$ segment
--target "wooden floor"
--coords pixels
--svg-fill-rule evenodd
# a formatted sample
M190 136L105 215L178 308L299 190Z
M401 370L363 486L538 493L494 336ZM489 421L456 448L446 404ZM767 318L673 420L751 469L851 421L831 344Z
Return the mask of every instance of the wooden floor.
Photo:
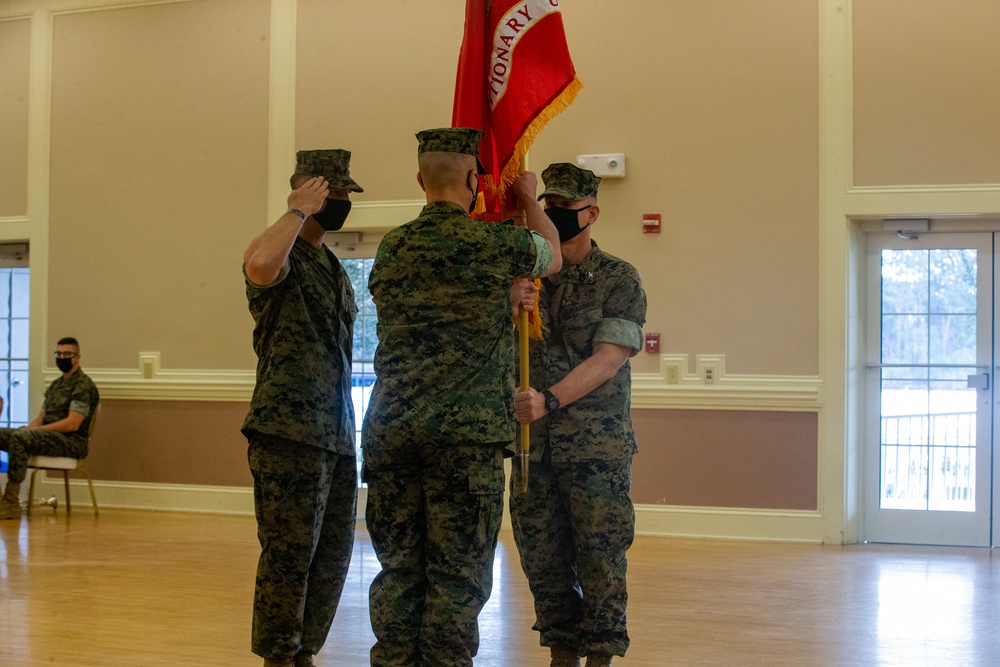
M629 626L633 645L617 666L780 665L815 666L983 666L1000 664L1000 563L992 550L869 546L841 547L640 537L629 553ZM262 663L249 652L250 599L258 550L252 517L104 510L98 518L85 508L70 516L44 508L19 521L0 521L0 665L5 667L64 666L250 666ZM482 643L476 666L545 666L548 654L530 628L533 620L530 599L509 531L502 533L497 553L493 596L480 618ZM378 567L361 522L350 576L328 643L316 662L325 666L365 666L372 639L367 615L367 588Z

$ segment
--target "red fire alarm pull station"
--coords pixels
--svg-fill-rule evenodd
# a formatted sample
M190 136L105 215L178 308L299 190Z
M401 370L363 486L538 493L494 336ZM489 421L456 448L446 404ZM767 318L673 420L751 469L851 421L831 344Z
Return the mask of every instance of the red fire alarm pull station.
M660 233L661 229L661 214L644 214L642 222L643 226L643 233Z
M658 353L660 349L660 333L645 333L645 351L649 353Z

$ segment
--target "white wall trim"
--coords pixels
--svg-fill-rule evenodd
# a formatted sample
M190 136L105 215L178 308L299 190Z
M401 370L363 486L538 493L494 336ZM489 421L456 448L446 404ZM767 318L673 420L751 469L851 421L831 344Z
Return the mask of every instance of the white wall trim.
M198 0L23 0L10 2L7 7L0 7L0 20L22 18L30 15L34 12L44 12L55 15L105 11L118 9L147 6L193 2Z
M854 219L893 217L919 217L984 216L1000 210L1000 184L961 184L952 185L849 187L843 197L843 217Z
M687 359L687 355L663 355L659 373L637 373L633 375L632 406L638 409L678 409L819 412L822 408L819 399L823 382L816 376L725 375L724 355L700 355L712 359L720 370L712 384L704 384L697 374L683 375L678 383L668 383L669 366L679 359ZM84 368L85 372L93 379L105 399L250 402L255 382L255 370L171 369L161 368L159 352L139 352L137 368ZM47 387L60 374L57 369L50 367L44 370L44 382Z
M823 382L814 376L731 376L713 386L697 385L671 385L660 382L658 378L638 374L633 376L632 407L636 409L717 410L748 411L819 412L822 407L818 401Z
M422 209L427 203L423 200L381 200L375 201L358 202L353 204L349 220L345 227L344 231L363 231L385 232L419 216Z
M159 362L160 358L159 352L139 352L137 368L84 368L84 372L95 382L103 399L144 400L213 401L250 402L255 382L255 370L162 369ZM48 385L60 375L58 369L49 366L44 372L44 387Z
M632 373L632 407L640 409L691 409L714 410L797 411L817 412L822 408L819 399L822 388L821 378L813 376L750 375L726 374L725 355L719 354L696 355L696 373L689 373L689 356L684 354L660 355L660 367L657 373ZM711 380L706 380L705 369L709 365L715 370Z
M818 438L818 471L817 486L819 510L824 519L823 542L836 544L855 541L852 527L856 519L856 510L846 491L856 480L857 471L847 465L858 442L847 430L847 423L853 416L845 401L845 382L849 367L848 346L852 338L848 331L846 286L848 282L848 224L845 212L845 194L853 184L853 79L852 1L820 0L819 27L819 222L819 375L824 381L825 410L820 415Z

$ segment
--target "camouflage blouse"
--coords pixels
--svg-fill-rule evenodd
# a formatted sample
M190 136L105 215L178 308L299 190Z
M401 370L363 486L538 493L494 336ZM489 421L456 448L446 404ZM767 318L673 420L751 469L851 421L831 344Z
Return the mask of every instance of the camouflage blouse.
M513 279L544 274L551 260L536 262L536 256L549 249L538 250L535 233L505 223L486 223L468 217L459 205L440 201L426 206L418 218L390 232L379 246L368 284L378 312L378 346L375 356L376 379L363 431L363 448L401 448L416 442L438 442L443 444L512 442L514 436L513 397L514 384L513 329L509 292Z
M633 356L643 347L642 329L646 318L646 297L638 273L629 263L603 252L592 241L592 250L580 264L565 266L559 273L543 280L539 306L545 332L543 341L530 341L531 386L539 390L552 386L591 356L595 343L604 342L629 347ZM549 449L553 462L624 459L631 456L637 449L630 413L631 371L627 360L614 376L587 395L534 422L531 426L531 459L540 458L545 448Z
M95 383L81 370L79 369L68 378L61 375L49 385L46 391L42 407L44 411L43 424L49 424L66 418L70 411L77 412L86 416L77 431L65 435L86 438L94 415L94 411L99 401L99 393Z
M245 280L250 312L255 322L253 346L258 358L256 384L242 431L248 436L253 432L273 435L346 455L354 455L355 426L353 403L351 397L351 367L354 323L357 312L352 285L345 271L333 253L324 247L318 249L299 237L295 241L285 266L274 284L259 286Z

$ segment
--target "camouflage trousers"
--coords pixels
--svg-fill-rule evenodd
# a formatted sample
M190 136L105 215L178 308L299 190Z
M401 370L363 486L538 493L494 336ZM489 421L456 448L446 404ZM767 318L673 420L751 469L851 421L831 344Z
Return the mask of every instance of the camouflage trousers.
M354 539L357 485L356 458L264 434L252 434L248 450L248 459L254 479L255 510L261 553L258 563L254 598L251 648L254 653L265 658L292 656L300 652L317 653L325 643L343 588L350 564Z
M600 461L554 464L544 459L530 463L528 493L523 493L520 466L513 465L510 502L512 525L521 563L534 599L536 619L533 629L539 632L542 646L563 645L577 648L582 656L593 652L623 656L629 644L626 626L626 553L634 538L634 508L630 497L631 460Z
M365 450L363 478L368 484L366 520L372 543L382 568L370 586L369 605L371 624L377 641L370 653L372 667L468 667L479 647L478 615L491 594L493 561L503 509L503 454L499 445L476 445L420 446L382 451L371 447Z
M33 455L82 458L86 456L88 449L87 439L83 436L68 436L58 432L34 429L12 429L2 428L0 432L0 450L8 452L9 458L7 475L10 482L21 483L25 478L28 458Z

